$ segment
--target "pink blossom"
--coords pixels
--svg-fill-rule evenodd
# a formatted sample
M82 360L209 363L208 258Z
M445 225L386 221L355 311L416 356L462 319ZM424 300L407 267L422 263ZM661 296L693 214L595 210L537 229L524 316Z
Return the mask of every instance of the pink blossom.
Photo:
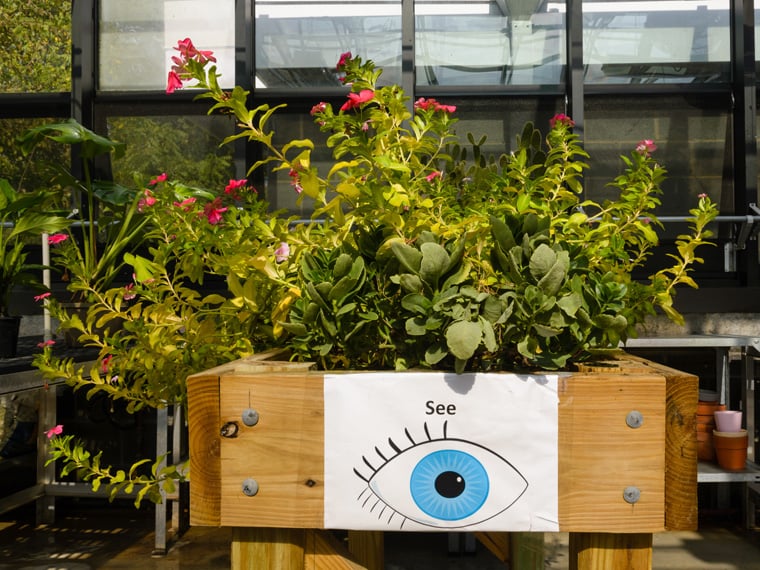
M339 70L343 68L350 59L352 59L352 55L350 51L341 54L337 63L336 68Z
M281 242L280 245L274 252L276 262L279 263L287 260L290 254L290 249L289 245L285 242Z
M183 208L185 211L189 211L190 207L191 206L196 202L196 198L194 197L190 197L185 199L180 202L174 202L174 206L177 207Z
M551 118L549 122L551 128L554 129L558 125L567 127L571 127L575 126L575 122L567 115L563 113L560 113Z
M346 111L357 107L362 104L367 102L373 99L375 94L373 90L362 90L358 93L352 92L348 94L348 99L339 110Z
M51 340L46 340L37 344L37 347L40 348L52 347L55 343L55 341Z
M34 301L39 301L47 298L51 296L51 292L46 292L38 295L34 296Z
M225 188L224 192L227 194L232 194L233 196L237 196L237 193L235 191L246 186L247 182L247 179L242 179L236 180L230 179L228 184Z
M50 235L48 238L48 244L51 245L55 245L63 242L67 240L68 239L68 235L66 234L58 233L56 234Z
M105 356L101 363L100 370L102 373L106 373L108 371L113 355L109 354Z
M310 114L312 116L316 114L321 113L325 111L327 107L327 103L323 102L320 102L312 107Z
M699 195L698 193L698 198L703 199L707 198L708 195L705 193L700 193Z
M152 186L157 184L161 182L165 182L167 179L167 175L165 172L150 180L149 185Z
M194 59L202 64L208 62L206 61L216 62L216 59L213 55L213 51L203 50L198 50L193 44L190 38L186 38L183 40L179 40L177 45L174 49L180 52L180 54L185 60Z
M59 435L63 433L63 425L60 424L46 431L45 433L48 439L52 439L54 436Z
M124 286L124 288L123 299L127 301L134 299L136 297L136 293L134 293L134 283L130 283Z
M173 94L175 90L183 88L183 83L181 79L176 71L173 70L168 73L166 92L166 94Z
M431 182L438 178L442 177L442 173L439 171L435 171L426 176L426 181Z
M364 132L368 131L370 126L371 122L372 121L368 120L362 123L361 130Z
M638 143L635 149L639 154L647 156L656 150L657 150L657 147L653 140L649 139L644 139Z
M304 191L300 184L299 175L298 171L292 168L288 171L288 174L291 179L291 184L296 192L300 194Z
M444 105L439 103L436 99L432 98L428 99L424 98L419 98L414 104L414 108L417 109L427 111L431 110L436 111L441 111L449 113L452 113L456 111L456 106L450 105Z
M209 203L204 206L204 214L211 225L215 225L222 221L222 214L229 208L225 207L221 207L221 199L218 197Z
M137 207L139 212L144 212L145 208L152 207L156 203L156 199L148 189L144 189L144 198L142 198L138 201L138 205Z

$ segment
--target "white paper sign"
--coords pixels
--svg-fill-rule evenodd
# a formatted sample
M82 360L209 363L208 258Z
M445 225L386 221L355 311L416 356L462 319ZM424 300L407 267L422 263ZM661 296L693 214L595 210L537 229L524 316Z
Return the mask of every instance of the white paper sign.
M324 379L325 419L325 527L364 530L446 531L558 531L558 412L557 375L412 373L326 375Z

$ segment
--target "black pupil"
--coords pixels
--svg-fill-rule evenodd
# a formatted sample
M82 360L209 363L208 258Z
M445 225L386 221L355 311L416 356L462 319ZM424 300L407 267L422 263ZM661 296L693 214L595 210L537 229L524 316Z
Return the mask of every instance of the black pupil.
M438 494L446 498L454 498L462 494L465 488L465 481L461 475L452 471L447 471L440 474L435 481L435 488Z

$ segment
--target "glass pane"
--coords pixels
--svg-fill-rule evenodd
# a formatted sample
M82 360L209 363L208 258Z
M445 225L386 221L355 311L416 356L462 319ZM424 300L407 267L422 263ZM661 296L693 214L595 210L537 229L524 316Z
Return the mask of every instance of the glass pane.
M687 217L689 209L696 205L699 194L705 193L721 206L721 213L729 215L731 206L722 201L722 192L726 185L725 174L732 171L730 154L725 151L731 147L731 123L727 112L719 108L700 108L680 97L666 98L629 98L617 97L613 100L587 100L589 109L585 118L585 148L591 154L590 169L585 178L586 196L599 202L615 191L604 185L622 172L624 166L619 155L630 155L640 140L652 139L658 147L654 155L667 170L667 177L662 185L663 191L659 215Z
M126 154L121 158L113 161L112 166L114 181L128 187L134 187L133 173L139 173L149 178L165 171L170 178L187 184L221 192L234 175L233 145L219 146L224 138L233 134L235 126L232 122L221 116L181 117L122 117L112 116L107 120L108 136L112 139L126 144Z
M703 83L726 82L730 80L730 35L729 0L687 0L683 1L663 0L583 0L583 48L586 83Z
M0 177L7 179L13 188L24 190L35 190L48 187L51 176L50 165L67 165L69 160L69 147L49 141L42 141L31 157L25 157L18 146L13 142L31 128L46 124L64 120L61 116L53 118L17 119L0 119Z
M415 4L416 36L415 53L417 73L416 80L419 85L477 85L558 84L562 82L565 45L565 21L564 2L560 10L558 4L536 0L464 0L454 3L418 0Z
M341 86L340 77L335 68L341 54L347 52L375 62L383 71L381 84L396 84L401 82L401 0L371 0L324 2L308 0L262 0L255 3L256 88L323 86Z
M31 2L23 0L3 0L0 4L0 62L0 92L8 93L15 92L65 92L71 90L71 0L56 0L45 2Z
M100 0L99 71L99 88L103 90L164 90L172 56L178 53L173 49L179 40L189 37L198 49L211 50L217 59L217 70L222 76L220 83L225 89L234 86L235 44L234 30L235 15L234 0L115 0Z

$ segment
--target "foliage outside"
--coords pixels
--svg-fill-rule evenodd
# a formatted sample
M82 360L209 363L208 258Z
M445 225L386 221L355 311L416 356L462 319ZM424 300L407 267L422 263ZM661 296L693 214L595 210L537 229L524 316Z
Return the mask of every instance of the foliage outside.
M85 341L101 351L92 370L53 357L49 349L35 362L47 377L62 376L75 387L127 401L131 410L184 403L186 376L226 361L276 347L289 349L294 359L317 362L323 369L437 369L462 371L564 369L635 334L637 324L658 310L680 323L672 300L678 285L696 286L689 274L693 264L701 262L695 251L711 237L707 226L718 210L705 195L691 209L690 233L679 236L672 266L654 273L643 283L630 278L658 243L656 210L666 170L654 159L655 143L643 140L623 161L623 172L609 184L620 192L617 200L600 203L582 199L586 155L567 115L555 116L545 137L531 124L524 126L514 153L490 157L480 151L484 142L468 134L466 143L455 132L455 108L428 98L410 104L399 86L377 87L379 72L371 62L344 53L338 65L351 89L343 107L317 102L311 113L326 134L335 160L329 171L321 173L311 164L312 140L294 140L277 148L266 124L279 107L247 108L247 92L237 86L229 93L219 89L213 56L182 40L169 77L169 92L192 80L204 90L197 98L211 100L211 112L234 116L241 130L225 142L243 138L264 145L268 154L250 170L266 166L289 173L293 190L317 203L313 221L300 224L268 209L245 180L230 180L224 191L194 189L162 176L154 179L143 196L147 254L123 256L135 272L134 284L104 290L93 284L86 291L94 303L85 322L74 323ZM74 462L80 445L56 436L51 441L55 457ZM99 334L94 326L117 319L123 327Z

